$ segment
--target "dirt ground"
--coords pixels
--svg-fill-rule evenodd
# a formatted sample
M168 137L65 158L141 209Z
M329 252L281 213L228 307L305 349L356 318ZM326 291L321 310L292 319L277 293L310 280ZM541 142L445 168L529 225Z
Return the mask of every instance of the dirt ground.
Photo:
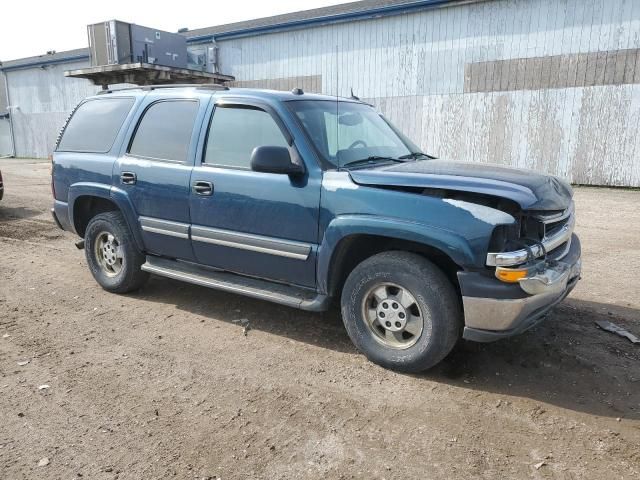
M313 314L156 277L141 292L123 297L103 292L93 280L72 235L58 230L48 214L51 202L47 163L27 160L0 160L6 191L0 206L0 479L146 479L155 478L382 479L477 478L640 479L640 346L596 327L594 321L607 318L640 336L640 292L636 275L640 267L640 191L577 188L578 231L583 243L584 278L569 298L542 325L518 337L492 344L463 344L436 369L420 375L395 374L368 362L350 343L337 312ZM248 319L251 328L245 337L240 319Z

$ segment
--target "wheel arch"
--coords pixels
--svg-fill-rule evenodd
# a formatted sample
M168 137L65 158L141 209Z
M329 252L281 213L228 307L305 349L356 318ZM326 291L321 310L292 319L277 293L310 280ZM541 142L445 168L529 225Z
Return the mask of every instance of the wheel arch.
M122 213L139 249L143 252L144 246L140 232L137 226L137 217L130 201L125 192L107 185L86 183L71 185L69 192L69 214L72 225L76 234L83 238L90 219L101 213L109 211L118 211Z
M444 272L456 289L458 289L457 271L462 270L462 266L473 261L473 252L465 240L454 233L439 229L432 229L427 226L406 222L399 222L392 219L381 219L359 218L356 223L354 217L334 220L326 232L324 240L319 250L318 269L318 283L320 292L335 296L339 293L348 275L359 263L373 255L386 251L397 250L416 253L428 259Z

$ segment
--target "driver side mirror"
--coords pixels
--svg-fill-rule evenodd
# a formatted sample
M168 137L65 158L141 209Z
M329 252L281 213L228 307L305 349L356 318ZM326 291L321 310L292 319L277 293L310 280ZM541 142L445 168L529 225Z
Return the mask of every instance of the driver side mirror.
M303 166L293 162L288 149L284 147L274 146L259 146L254 149L251 156L251 170L258 172L279 174L298 175L303 174L305 170Z

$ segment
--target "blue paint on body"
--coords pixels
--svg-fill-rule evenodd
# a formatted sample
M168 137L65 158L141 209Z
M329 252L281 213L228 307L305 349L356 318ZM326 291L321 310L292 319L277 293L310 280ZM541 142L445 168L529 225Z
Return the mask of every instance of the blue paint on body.
M75 202L82 197L93 196L111 200L123 213L141 250L147 253L185 260L238 273L309 288L323 294L329 293L330 276L337 247L351 236L372 235L422 244L442 252L461 270L480 271L484 270L490 240L496 226L514 224L517 220L508 212L463 199L453 199L432 193L447 190L504 199L524 210L558 210L568 207L572 194L570 187L556 178L518 170L435 160L423 160L391 165L377 165L347 169L323 167L317 151L286 103L301 100L336 100L320 95L240 89L215 91L193 87L180 89L135 90L96 96L103 99L112 95L132 96L137 99L110 151L104 154L92 154L55 151L53 177L55 192L54 209L64 228L73 229ZM256 106L270 113L289 138L292 151L304 166L305 174L297 176L218 167L202 164L209 121L217 106L229 104ZM145 108L157 100L194 98L200 103L186 162L170 162L127 155L128 146ZM276 242L292 242L309 246L309 255L303 259L219 243L209 243L141 230L140 216L185 225L188 231L196 227L269 239ZM214 187L212 196L197 196L192 187L195 181L209 181ZM122 172L136 173L136 185L121 184Z

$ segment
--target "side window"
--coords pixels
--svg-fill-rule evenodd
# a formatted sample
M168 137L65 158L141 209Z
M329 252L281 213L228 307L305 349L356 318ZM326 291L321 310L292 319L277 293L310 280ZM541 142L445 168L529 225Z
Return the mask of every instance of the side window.
M110 150L121 127L134 102L134 98L124 98L120 97L89 100L81 104L75 111L64 129L63 133L56 150L61 151L93 153L105 153Z
M135 132L129 151L130 155L148 158L185 162L187 158L195 120L198 109L198 102L190 100L170 100L166 101L160 101L151 105L144 114Z
M249 168L251 156L254 149L259 146L288 146L286 139L277 124L269 113L259 109L242 107L216 107L209 129L204 162L208 164L241 168Z

